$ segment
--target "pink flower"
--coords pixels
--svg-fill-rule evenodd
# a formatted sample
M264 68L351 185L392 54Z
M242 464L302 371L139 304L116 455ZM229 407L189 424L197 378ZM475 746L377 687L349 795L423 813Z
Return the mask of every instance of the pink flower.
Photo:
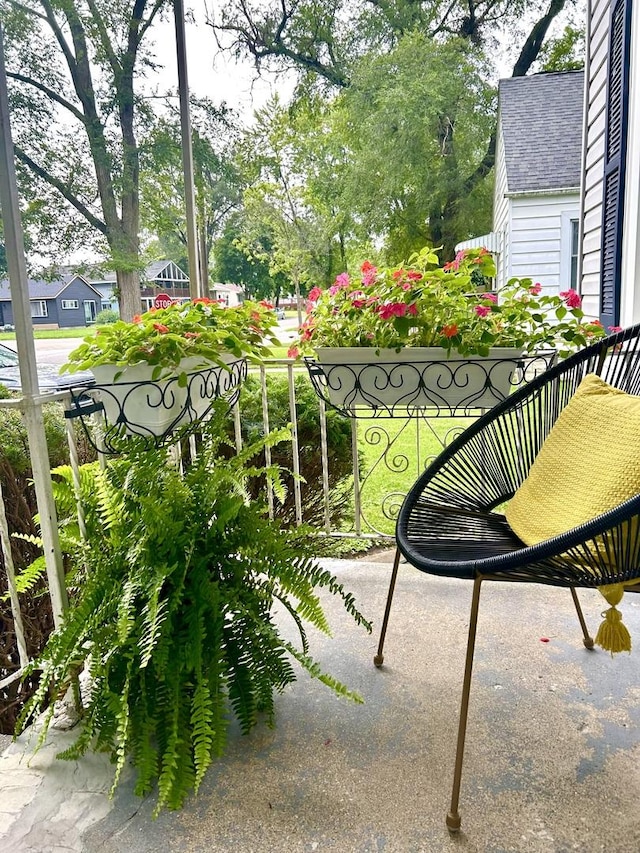
M408 306L404 303L385 303L378 308L378 315L384 320L392 319L394 317L403 317L407 312Z
M334 284L329 288L328 293L329 296L332 297L337 293L339 292L341 288L339 284Z
M614 333L622 332L623 331L623 327L619 326L609 326L608 329L609 332Z
M334 287L338 289L349 286L350 282L348 273L344 272L336 276Z
M458 332L458 328L456 324L450 324L443 326L442 331L445 337L450 338L454 337Z
M417 304L413 303L412 304L408 306L407 313L413 316L417 316L418 312Z
M487 306L477 305L475 307L475 311L478 316L482 318L486 317L487 315L491 313L491 308Z
M498 302L498 295L492 292L487 292L483 294L482 293L482 298L486 300L488 300L494 303L494 304Z
M374 283L376 278L377 270L375 267L373 267L362 275L362 283L364 286L368 286Z
M423 274L417 271L409 271L407 274L407 278L414 281L421 280L423 276Z
M570 289L570 290L560 292L560 297L562 297L569 308L579 308L581 305L581 296L574 290Z
M297 347L296 346L292 346L288 349L287 356L288 358L295 359L299 357L299 351Z
M529 292L533 295L537 295L536 296L540 294L542 290L542 285L538 282L537 282L529 288Z
M322 295L323 290L319 287L315 286L311 290L308 295L308 301L314 302L318 300Z

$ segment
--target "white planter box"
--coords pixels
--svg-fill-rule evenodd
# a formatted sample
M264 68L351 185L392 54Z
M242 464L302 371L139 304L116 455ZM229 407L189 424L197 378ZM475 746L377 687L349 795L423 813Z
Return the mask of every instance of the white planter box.
M349 410L355 407L389 408L482 409L490 408L510 394L514 375L522 356L522 350L510 348L494 348L487 357L452 354L448 356L442 348L409 347L400 350L350 347L317 348L316 361L322 368L326 382L326 392L331 403L341 409Z
M104 407L105 418L110 427L122 424L127 434L149 436L162 436L180 426L200 419L207 411L215 398L229 393L240 384L242 371L233 368L236 363L244 361L231 355L223 355L221 359L229 365L230 371L213 363L206 363L196 358L184 359L180 365L180 370L172 373L165 370L157 380L152 380L154 366L142 363L122 368L114 365L100 365L91 369L97 384L96 393ZM183 372L188 374L186 387L179 386L178 375Z

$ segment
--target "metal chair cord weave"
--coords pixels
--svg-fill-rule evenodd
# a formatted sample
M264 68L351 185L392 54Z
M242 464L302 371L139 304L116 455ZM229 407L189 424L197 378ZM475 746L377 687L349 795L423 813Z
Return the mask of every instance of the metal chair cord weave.
M454 441L417 480L405 499L396 524L397 550L375 664L380 667L400 556L425 573L474 581L474 585L451 805L446 822L451 832L460 829L459 795L469 695L481 582L487 580L539 583L570 588L587 648L593 647L574 589L613 583L633 583L640 580L640 494L592 520L556 537L532 546L523 545L496 509L507 502L521 485L559 415L587 374L594 373L611 385L631 395L640 395L640 324L601 340L547 370L481 417Z

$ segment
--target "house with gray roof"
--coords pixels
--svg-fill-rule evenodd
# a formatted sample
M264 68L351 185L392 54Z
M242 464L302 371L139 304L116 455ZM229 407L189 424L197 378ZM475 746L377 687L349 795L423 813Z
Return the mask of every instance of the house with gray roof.
M101 294L80 274L66 274L52 281L29 279L28 289L33 327L51 329L87 326L93 324L101 307ZM0 327L14 325L13 308L11 302L11 293L9 279L0 280Z
M584 71L546 73L502 80L499 84L499 103L494 200L493 243L498 253L498 287L512 277L531 277L550 293L577 287L577 280L584 86Z
M142 306L144 311L152 307L155 297L161 293L166 293L176 300L189 298L189 277L177 264L169 260L159 260L148 265L140 277ZM115 271L96 268L86 275L87 280L101 293L102 301L102 308L119 311L119 305L116 291L117 287L116 275Z

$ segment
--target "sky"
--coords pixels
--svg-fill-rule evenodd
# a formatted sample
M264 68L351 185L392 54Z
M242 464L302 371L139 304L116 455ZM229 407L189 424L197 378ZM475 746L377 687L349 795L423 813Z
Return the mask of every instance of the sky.
M280 79L277 83L258 78L252 63L248 59L238 64L228 55L219 50L211 27L206 25L204 4L200 1L194 11L195 23L187 21L185 29L189 89L193 95L210 98L217 104L225 100L229 106L237 109L246 121L250 121L254 110L262 107L277 90L287 98L292 88ZM175 38L175 23L172 13L168 19L155 24L149 35L155 35L158 58L162 59L164 66L154 80L160 89L176 88L178 83Z

